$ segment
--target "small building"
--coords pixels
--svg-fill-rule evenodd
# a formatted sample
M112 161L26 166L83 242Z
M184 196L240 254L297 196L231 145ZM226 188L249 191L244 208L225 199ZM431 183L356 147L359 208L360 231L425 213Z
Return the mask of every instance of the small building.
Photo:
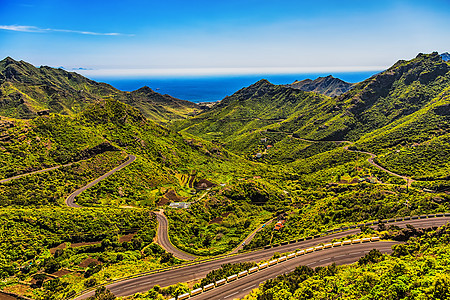
M262 157L262 153L256 153L255 157L256 155L256 158L261 158Z
M273 148L273 145L267 145L267 149Z
M169 207L173 208L177 208L186 209L190 207L188 206L190 206L192 202L173 202L169 204Z

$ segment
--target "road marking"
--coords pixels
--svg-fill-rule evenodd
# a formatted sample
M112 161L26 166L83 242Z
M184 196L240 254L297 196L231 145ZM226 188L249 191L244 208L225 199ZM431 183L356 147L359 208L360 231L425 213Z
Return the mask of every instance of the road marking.
M239 293L240 292L236 292L227 296L223 297L224 299L230 297Z
M327 259L323 259L318 262L321 262L331 260L331 258L325 258Z
M341 255L337 256L334 256L334 258L337 258L347 256L345 255Z
M364 252L353 252L349 253L349 255L351 255L363 253Z
M243 291L247 290L256 286L255 284L253 285L243 289L241 290Z

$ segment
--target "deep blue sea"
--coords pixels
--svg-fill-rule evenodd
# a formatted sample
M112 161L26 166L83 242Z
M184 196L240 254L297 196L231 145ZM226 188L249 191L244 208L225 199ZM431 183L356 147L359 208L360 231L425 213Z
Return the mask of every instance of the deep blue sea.
M342 80L353 83L359 82L364 80L379 72L379 71L366 72L325 73L296 74L278 75L255 75L192 77L177 77L155 78L124 78L100 77L90 76L91 79L110 84L116 88L125 91L132 91L147 86L155 91L163 94L167 94L180 99L196 102L209 102L221 100L226 96L234 93L240 89L256 82L261 79L266 79L275 84L289 84L296 80L313 79L320 77L331 75Z

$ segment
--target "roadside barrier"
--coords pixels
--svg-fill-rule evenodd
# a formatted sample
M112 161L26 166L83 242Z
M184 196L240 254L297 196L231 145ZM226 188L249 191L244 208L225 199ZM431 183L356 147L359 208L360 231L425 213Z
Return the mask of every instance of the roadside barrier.
M270 261L261 263L257 266L251 268L247 270L242 271L238 273L219 280L214 283L211 283L200 288L195 289L188 293L183 294L178 296L178 298L173 298L168 300L182 300L190 298L218 287L234 281L246 276L249 276L261 270L300 256L304 255L305 253L309 253L323 250L325 247L319 244L318 246L304 250L300 250ZM356 239L352 240L349 240L342 242L343 245L347 245L358 244L362 242L362 239ZM364 238L364 242L375 242L381 240L377 235L376 237ZM332 244L327 244L327 249L342 245L340 241Z

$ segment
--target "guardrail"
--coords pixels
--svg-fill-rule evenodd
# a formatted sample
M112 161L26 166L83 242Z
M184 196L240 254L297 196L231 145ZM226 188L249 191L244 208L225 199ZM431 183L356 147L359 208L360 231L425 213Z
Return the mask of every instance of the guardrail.
M234 281L246 276L250 276L258 271L284 262L290 259L310 253L318 251L325 249L325 247L319 244L318 246L295 252L293 252L285 256L282 256L277 259L272 260L268 262L261 263L257 266L249 269L227 277L206 285L200 288L195 289L189 292L168 300L182 300L194 297L194 296L199 295L205 292ZM380 238L376 236L376 237L343 241L344 242L338 242L331 244L327 244L329 248L341 246L346 245L358 244L363 242L375 242L380 240Z
M189 266L220 259L227 257L231 257L245 253L253 252L258 250L267 249L280 246L280 243L275 245L269 245L233 254L225 254L206 259L188 262L175 266L158 269L147 272L140 273L121 278L117 280L111 281L103 284L97 285L93 287L82 291L74 295L72 299L94 290L101 286L105 286L110 284L157 273ZM356 229L365 226L371 226L383 223L389 223L419 219L443 217L450 217L450 213L436 213L436 214L408 216L404 217L378 220L368 222L355 225L351 225ZM299 238L295 240L289 240L286 244L301 242L314 239L317 237L321 237L336 233L350 230L350 225L338 228L329 230L318 235ZM334 242L332 247L340 246L340 244L336 246Z

